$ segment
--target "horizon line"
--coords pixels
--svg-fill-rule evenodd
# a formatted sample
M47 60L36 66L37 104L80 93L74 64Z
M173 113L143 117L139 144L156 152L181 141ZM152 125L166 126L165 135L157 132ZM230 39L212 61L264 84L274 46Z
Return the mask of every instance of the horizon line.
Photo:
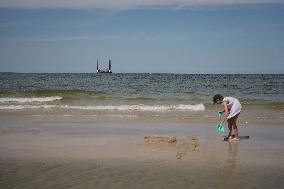
M105 73L87 72L14 72L4 71L0 71L0 74L6 73L7 74L97 74L101 75L108 74L106 75L117 74L174 74L179 75L177 74L184 75L191 75L189 74L196 75L194 74L199 75L284 75L284 73L187 73L169 72L121 72Z
M185 10L195 8L200 8L229 7L242 6L265 5L284 5L284 1L280 0L247 0L239 2L238 1L228 2L225 0L205 0L196 2L191 0L184 0L180 2L173 1L169 0L167 1L158 1L154 0L149 2L134 1L130 3L128 2L124 2L117 4L117 1L114 0L106 3L88 2L83 1L70 3L68 0L64 1L60 4L51 2L48 2L44 4L41 2L29 2L29 0L18 0L18 2L12 2L0 3L0 9L12 9L19 10L17 9L30 10L89 10L116 11L141 10L153 9L154 10L159 9L164 10L162 9L169 10Z

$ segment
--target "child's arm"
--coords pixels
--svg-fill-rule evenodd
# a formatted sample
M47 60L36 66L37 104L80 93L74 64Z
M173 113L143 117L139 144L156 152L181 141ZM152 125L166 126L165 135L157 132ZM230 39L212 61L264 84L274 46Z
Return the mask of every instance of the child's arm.
M225 101L223 103L224 109L223 113L224 112L223 116L223 120L220 122L223 123L226 121L228 115L228 111L227 102Z

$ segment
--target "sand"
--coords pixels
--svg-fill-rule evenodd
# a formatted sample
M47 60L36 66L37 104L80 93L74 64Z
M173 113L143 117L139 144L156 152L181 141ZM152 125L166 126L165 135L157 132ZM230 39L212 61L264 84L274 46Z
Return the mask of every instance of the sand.
M188 138L186 142L182 143L177 145L176 150L176 159L179 159L177 160L184 158L187 154L189 152L200 152L199 143L197 138L195 137L192 137Z
M144 142L145 144L154 145L164 145L176 143L177 141L176 137L168 135L149 134L148 134L143 137L144 138Z
M14 128L0 128L0 134L8 134L13 133L17 130Z
M0 188L133 188L283 188L284 168L284 128L282 124L250 124L239 127L240 135L249 135L251 139L243 139L237 142L226 142L221 140L223 134L215 131L215 124L200 122L189 122L152 120L150 121L120 118L100 118L89 116L60 116L56 117L23 115L8 115L0 114L0 161Z

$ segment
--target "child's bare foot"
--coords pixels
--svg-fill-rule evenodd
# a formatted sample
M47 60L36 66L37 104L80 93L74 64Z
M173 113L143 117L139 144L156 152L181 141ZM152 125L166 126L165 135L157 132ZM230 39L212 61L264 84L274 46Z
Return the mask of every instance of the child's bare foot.
M241 140L237 137L236 137L229 139L229 141L237 141Z
M232 137L231 136L228 136L224 137L224 140L228 140Z

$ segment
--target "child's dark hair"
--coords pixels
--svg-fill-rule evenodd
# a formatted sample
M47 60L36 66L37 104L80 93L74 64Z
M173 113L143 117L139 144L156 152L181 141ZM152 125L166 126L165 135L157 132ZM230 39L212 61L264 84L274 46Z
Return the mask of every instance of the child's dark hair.
M222 95L218 94L216 94L215 96L214 94L213 100L213 104L216 104L218 100L222 101L224 97Z

